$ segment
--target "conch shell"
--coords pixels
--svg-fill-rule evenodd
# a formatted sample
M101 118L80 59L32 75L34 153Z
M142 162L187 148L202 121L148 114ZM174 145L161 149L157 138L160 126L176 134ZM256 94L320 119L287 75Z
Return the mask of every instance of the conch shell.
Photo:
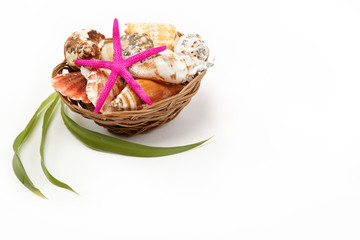
M155 80L166 82L174 84L180 84L192 80L196 73L201 72L214 64L186 55L178 55L169 50L166 50L158 56L152 59L146 60L142 63L137 63L128 68L133 77Z
M160 101L169 97L177 94L183 89L183 85L175 85L162 83L150 80L141 79L137 79L136 81L150 98L153 103ZM119 110L138 110L143 108L144 103L138 95L127 85L123 90L116 98L116 99L112 101L111 106Z
M107 69L94 69L83 67L81 67L81 72L85 77L87 79L86 92L89 99L95 107L101 93L106 83L111 71ZM126 85L126 82L122 78L118 77L113 87L103 105L100 112L104 113L108 113L114 111L110 105L111 101L121 92Z
M76 65L73 61L80 59L86 59L99 60L101 57L101 50L104 44L105 36L97 31L90 29L84 29L75 32L68 38L65 44L64 49L64 53L66 61L70 67L76 70L80 69L80 66Z
M127 34L136 33L145 33L153 40L154 44L155 47L159 46L166 45L168 49L173 50L174 48L175 42L177 41L178 37L176 29L173 25L169 24L151 23L126 23L127 27L125 30L126 35Z
M57 91L61 93L62 95L67 97L73 100L85 102L83 103L91 103L87 96L86 91L87 80L86 79L80 72L71 72L73 73L68 73L60 75L57 76L52 79L52 85L55 89Z

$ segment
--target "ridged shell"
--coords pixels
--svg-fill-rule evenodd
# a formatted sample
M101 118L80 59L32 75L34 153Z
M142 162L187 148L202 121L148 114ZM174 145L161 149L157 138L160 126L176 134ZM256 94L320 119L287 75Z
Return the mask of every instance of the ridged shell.
M71 99L79 101L79 100L84 102L85 103L91 103L87 96L86 91L87 80L86 79L80 72L71 72L73 73L68 73L60 75L57 76L52 79L52 85L55 89L55 90L59 92L64 96L68 97Z
M174 49L174 45L178 38L177 32L175 27L174 26L170 24L152 23L126 23L127 27L125 30L126 35L127 34L136 33L146 33L153 41L155 47L159 46L166 45L168 49L172 50Z
M183 85L176 85L161 83L155 81L142 79L136 79L136 81L141 87L149 97L153 103L157 102L172 96L178 93L183 89ZM119 110L137 110L142 109L145 103L141 99L131 88L127 85L111 104L115 108Z
M111 71L107 69L92 69L81 67L81 72L86 78L88 80L86 88L86 92L89 99L95 107L102 90L103 90ZM105 113L112 112L113 110L110 104L112 100L116 98L120 93L123 89L125 87L126 83L122 78L118 77L113 87L104 103L103 107L101 108L100 112Z
M73 61L80 59L88 59L99 60L101 57L101 50L104 44L105 36L97 31L90 29L82 29L71 34L67 40L64 47L64 53L66 61L70 67L76 70L80 69L80 66L76 65Z

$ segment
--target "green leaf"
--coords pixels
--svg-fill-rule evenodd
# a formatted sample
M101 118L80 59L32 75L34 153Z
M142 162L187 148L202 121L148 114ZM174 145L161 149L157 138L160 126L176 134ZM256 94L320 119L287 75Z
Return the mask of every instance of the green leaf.
M16 152L13 157L12 166L13 164L13 169L15 174L22 184L26 187L31 191L37 195L41 197L46 198L41 192L38 188L35 187L31 181L26 173L20 158Z
M56 92L51 94L47 99L43 101L29 122L23 131L18 135L14 141L13 146L14 154L12 164L14 173L23 185L38 196L45 198L45 197L38 188L36 188L28 176L25 170L19 155L20 150L22 145L26 139L31 133L35 126L39 118L42 113L47 107L58 95Z
M48 170L45 164L44 153L44 148L47 130L53 118L55 110L59 100L59 96L58 95L45 112L43 120L42 133L40 146L41 166L44 173L48 180L53 184L57 186L62 188L67 189L75 193L76 193L71 187L52 176Z
M68 117L64 111L64 105L62 102L61 109L61 115L63 119L65 125L70 131L76 137L82 142L86 145L94 149L109 152L125 155L131 156L142 157L157 157L169 155L178 153L186 151L196 147L204 143L211 138L196 143L182 146L170 147L155 147L134 143L92 131L80 126L69 117Z

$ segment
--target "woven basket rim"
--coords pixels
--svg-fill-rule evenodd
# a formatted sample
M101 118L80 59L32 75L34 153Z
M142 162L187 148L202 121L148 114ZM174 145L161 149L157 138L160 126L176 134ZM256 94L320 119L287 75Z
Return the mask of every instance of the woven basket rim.
M70 104L82 112L87 114L88 115L97 116L110 117L115 117L125 115L149 114L150 114L156 110L159 105L162 105L167 102L170 102L182 95L182 93L186 91L190 88L196 83L197 79L202 79L202 77L206 74L207 70L203 70L205 71L200 72L196 77L186 84L182 90L177 94L157 102L150 104L152 105L146 105L145 103L145 107L139 110L125 110L117 111L106 113L93 113L95 112L89 110L82 107L80 107L73 103L68 102L70 101L65 101L66 104ZM62 93L57 92L62 98L62 100L66 100L66 97L61 94ZM197 93L195 92L192 94L194 95Z

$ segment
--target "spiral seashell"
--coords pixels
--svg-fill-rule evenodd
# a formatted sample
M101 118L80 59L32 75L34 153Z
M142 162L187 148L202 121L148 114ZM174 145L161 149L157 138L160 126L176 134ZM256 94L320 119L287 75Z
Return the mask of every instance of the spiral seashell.
M199 72L205 70L213 65L213 64L200 60L195 57L190 56L182 54L180 55L176 54L172 51L168 50L151 59L147 59L142 63L136 63L129 68L129 72L135 77L140 78L155 80L166 82L174 84L180 84L192 80L195 75Z
M101 60L101 50L104 44L105 36L97 31L90 29L82 29L71 34L67 40L64 47L64 53L66 61L70 67L77 70L81 68L73 62L76 60L83 59Z
M198 34L186 34L182 36L181 36L176 44L175 43L174 52L177 54L183 54L188 55L194 57L198 58L197 59L206 61L209 55L209 48Z
M152 101L154 103L162 100L177 94L182 90L184 86L180 85L176 85L161 83L155 81L143 79L136 79L136 81L146 93ZM139 110L143 108L145 104L137 94L127 85L117 97L111 102L111 106L119 110Z

